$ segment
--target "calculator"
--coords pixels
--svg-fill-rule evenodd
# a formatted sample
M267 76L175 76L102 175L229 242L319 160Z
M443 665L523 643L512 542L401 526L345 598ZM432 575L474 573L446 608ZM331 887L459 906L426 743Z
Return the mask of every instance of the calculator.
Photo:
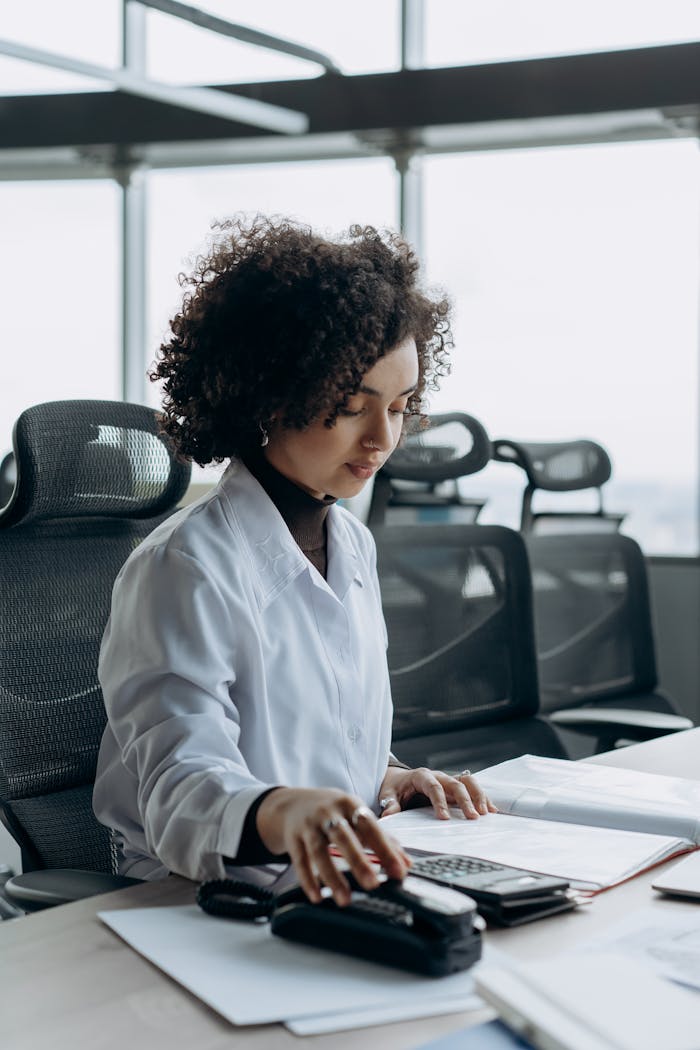
M570 891L570 883L563 879L467 856L447 854L412 856L411 875L444 885L467 894L475 901L479 912L486 921L498 925L513 926L572 909L583 901Z

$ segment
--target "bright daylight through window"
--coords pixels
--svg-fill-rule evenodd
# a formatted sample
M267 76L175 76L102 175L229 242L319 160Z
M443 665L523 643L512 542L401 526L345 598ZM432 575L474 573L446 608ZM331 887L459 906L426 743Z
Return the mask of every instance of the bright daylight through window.
M700 151L688 131L656 141L631 141L428 155L423 160L423 255L428 281L443 287L456 303L454 369L430 408L467 410L481 420L492 437L550 440L590 437L607 447L614 473L606 489L606 506L626 514L624 528L651 554L695 555L698 551L698 344L700 229ZM0 209L5 249L0 266L0 286L6 303L5 344L21 350L0 388L0 456L9 446L12 421L26 404L58 397L119 397L121 392L120 191L116 180L80 178L84 155L62 181L40 178L0 181ZM333 234L356 222L397 227L399 182L393 160L387 155L288 162L225 164L207 146L205 168L190 149L186 167L169 159L169 170L146 170L146 309L143 372L150 366L181 294L176 278L202 249L212 222L238 212L288 214ZM700 16L696 0L593 0L562 5L558 0L494 0L488 3L430 0L425 6L424 64L431 66L498 62L587 51L635 48L700 39ZM396 70L400 65L400 0L362 1L342 9L317 0L206 1L202 10L322 50L348 75ZM146 75L182 84L295 79L318 76L319 66L206 31L152 9L146 13ZM107 67L121 64L120 0L61 0L29 0L5 12L2 35L27 46L48 49ZM0 56L0 90L7 94L108 90L107 84ZM463 483L466 493L488 498L482 520L517 525L522 476L508 465L494 464ZM145 383L145 398L155 405L159 391ZM40 267L41 309L37 309L35 280Z

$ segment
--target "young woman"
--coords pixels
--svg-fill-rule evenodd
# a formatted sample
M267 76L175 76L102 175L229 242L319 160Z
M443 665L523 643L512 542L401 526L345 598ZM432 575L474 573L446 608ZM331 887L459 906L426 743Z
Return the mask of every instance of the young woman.
M473 819L493 808L471 776L405 768L389 751L392 713L383 618L371 535L358 519L335 502L357 494L397 446L407 416L420 414L424 394L447 371L448 305L419 290L417 260L409 247L395 236L356 226L334 242L288 221L225 222L209 257L200 259L151 378L164 381L164 430L180 454L201 464L230 461L220 483L198 502L171 516L133 552L117 578L99 669L108 718L100 753L94 797L96 816L113 830L123 873L154 879L173 871L194 879L222 877L228 865L246 866L245 878L273 881L290 861L307 895L317 902L324 884L341 905L349 900L348 884L328 849L332 843L366 889L378 882L364 849L371 848L390 877L402 878L411 862L377 817L396 811L421 792L443 819L452 803Z

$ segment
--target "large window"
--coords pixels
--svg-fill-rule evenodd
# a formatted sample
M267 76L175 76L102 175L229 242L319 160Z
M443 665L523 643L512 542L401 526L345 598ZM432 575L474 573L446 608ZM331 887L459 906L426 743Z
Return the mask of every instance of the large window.
M121 350L119 214L119 191L113 182L78 181L67 183L0 183L0 224L3 240L0 256L0 297L2 301L2 378L0 382L0 456L9 447L13 422L25 407L46 400L78 398L120 398L121 389Z
M449 290L456 305L454 369L432 408L460 408L480 417L492 437L553 440L590 436L605 445L613 460L613 479L606 487L609 509L627 511L625 530L639 539L647 553L697 554L698 420L698 287L700 154L694 141L679 141L500 152L432 158L425 163L426 254L429 277ZM493 463L486 472L464 482L469 491L490 497L482 519L516 525L522 479L514 467Z
M695 0L530 0L436 0L426 2L425 65L444 66L651 46L698 40L700 36L700 4Z
M344 73L363 73L397 68L399 64L399 0L356 0L351 4L329 3L325 0L259 0L252 5L249 0L200 0L197 6L211 14L314 49L330 57ZM215 34L159 12L151 11L148 15L148 67L150 76L166 81L202 83L238 83L280 79L295 79L320 75L321 67L310 62Z

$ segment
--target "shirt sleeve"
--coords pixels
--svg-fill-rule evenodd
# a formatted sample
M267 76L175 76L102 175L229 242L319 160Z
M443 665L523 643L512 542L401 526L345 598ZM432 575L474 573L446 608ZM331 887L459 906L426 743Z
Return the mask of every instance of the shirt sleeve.
M109 722L124 766L136 784L136 814L120 814L111 799L112 826L124 828L132 841L141 831L135 823L140 820L145 848L170 871L198 880L224 876L223 856L236 857L250 805L270 787L252 774L239 747L240 723L232 692L236 679L236 624L217 587L196 559L177 549L155 546L141 550L125 564L115 584L111 615L102 644L99 671Z

